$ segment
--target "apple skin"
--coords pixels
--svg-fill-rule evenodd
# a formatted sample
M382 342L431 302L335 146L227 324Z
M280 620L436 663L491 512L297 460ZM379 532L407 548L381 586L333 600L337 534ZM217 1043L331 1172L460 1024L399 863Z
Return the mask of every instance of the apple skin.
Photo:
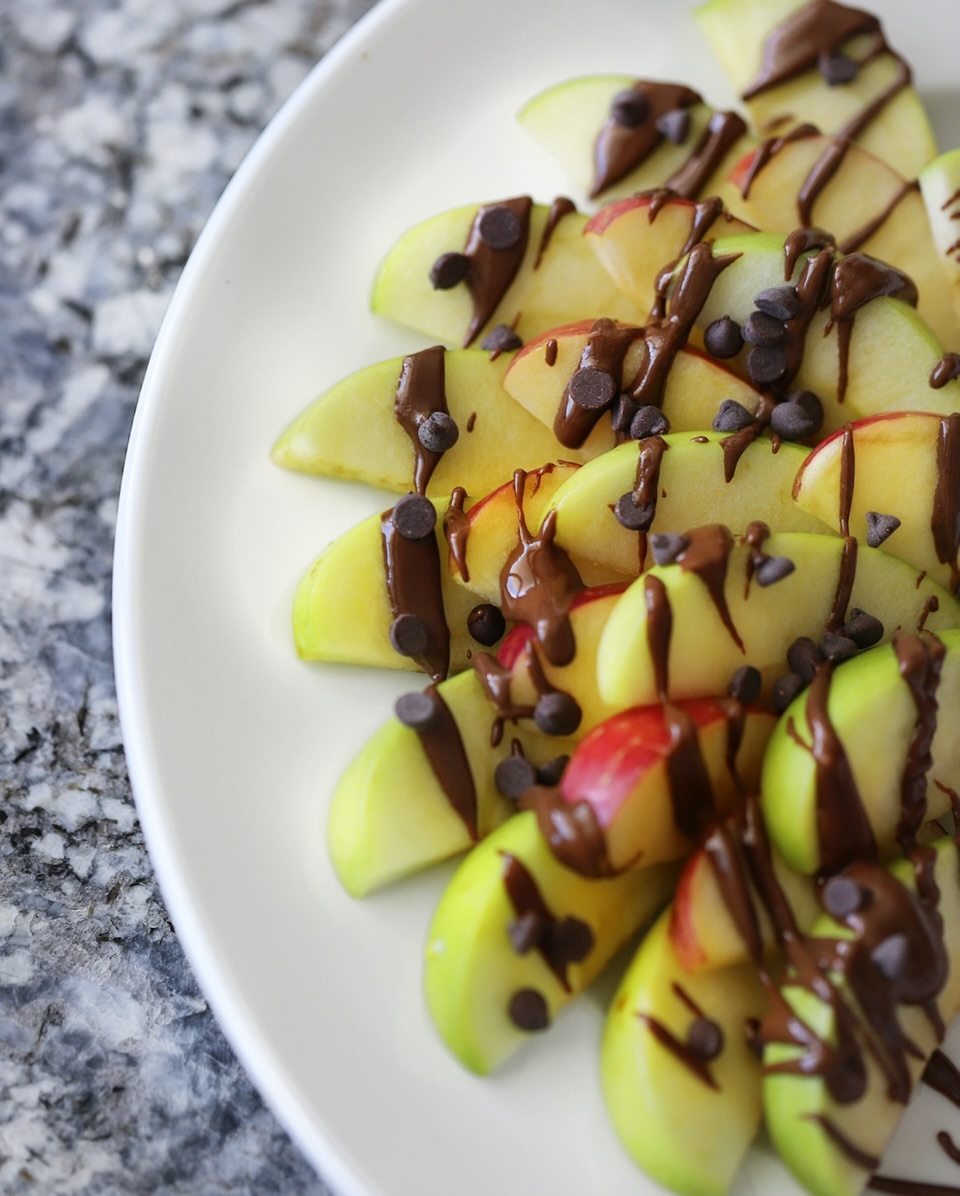
M360 370L323 393L288 426L273 446L271 457L276 465L303 473L352 479L401 494L412 488L415 458L411 441L394 415L394 403L404 358L397 357ZM472 495L486 494L505 480L505 461L515 468L535 469L558 453L556 438L503 390L503 378L512 356L507 352L493 359L488 351L448 350L444 355L444 385L447 408L461 433L455 445L443 454L425 488L428 496L447 496L458 485ZM574 462L581 458L571 449L565 455Z
M746 1021L763 1015L765 996L753 964L688 973L677 958L669 935L670 911L668 907L645 936L621 982L608 1012L601 1047L601 1082L608 1112L622 1144L641 1169L657 1183L686 1196L725 1196L761 1125L761 1079L759 1061L747 1044ZM707 1065L718 1087L712 1087L685 1065L651 1030L650 1018L683 1042L695 1017L677 987L722 1030L722 1052Z
M736 543L731 549L723 592L731 620L743 643L742 649L726 627L706 585L694 571L685 571L680 563L653 567L628 586L609 616L597 649L598 688L601 699L614 708L650 704L658 700L658 683L648 637L647 587L651 576L664 586L672 612L673 628L668 651L669 697L674 700L725 693L735 671L746 663L759 668L768 695L775 679L787 672L786 651L798 637L808 636L817 642L826 630L837 587L843 543L838 537L801 533L773 533L762 545L763 553L793 561L795 570L767 588L748 582L752 554L748 544ZM923 622L932 631L960 625L960 602L891 554L860 546L848 610L859 607L882 621L888 639L895 629L914 630ZM940 609L930 612L927 605L934 596Z
M675 825L668 762L672 745L671 725L661 705L635 708L614 715L597 726L578 743L560 781L560 795L569 804L584 802L590 807L604 838L607 859L614 870L679 859L690 853L693 844ZM757 790L764 748L777 720L771 711L749 708L743 711L742 737L735 759L737 776L732 775L727 757L730 731L730 703L720 699L696 699L680 704L681 711L694 725L716 808L720 813L731 809L743 793Z
M775 448L769 437L758 438L742 453L730 483L725 478L724 434L671 432L662 437L668 448L661 459L656 510L648 532L646 565L653 563L648 537L658 532L699 526L714 519L741 533L752 520L761 520L779 531L825 531L823 523L792 500L793 482L808 453L802 446L782 443ZM553 495L549 506L557 512L557 542L580 561L587 558L631 578L640 570L638 533L621 526L612 509L623 494L634 490L640 445L634 441L620 445L569 474Z
M607 879L589 880L558 863L539 831L533 811L517 814L469 853L447 885L433 915L425 949L424 990L430 1015L445 1045L466 1069L481 1075L491 1074L534 1035L516 1027L508 1012L511 999L518 990L533 989L544 998L551 1023L577 994L587 987L625 943L652 919L668 898L677 873L671 866L650 867ZM594 944L585 958L568 966L566 989L536 948L519 954L512 946L509 929L517 916L504 882L506 856L519 861L533 879L546 906L556 918L574 917L590 926Z
M584 230L584 237L621 291L641 309L650 310L654 303L658 277L667 264L682 257L697 238L708 241L742 232L754 231L754 227L723 209L701 237L695 229L701 209L697 202L676 196L666 199L658 191L624 198L608 203L590 218Z
M864 1189L872 1169L859 1165L825 1133L822 1118L827 1118L843 1136L865 1153L881 1158L905 1110L905 1105L889 1098L887 1080L869 1051L864 1052L868 1082L864 1095L852 1103L839 1104L833 1099L819 1074L778 1073L767 1070L763 1082L763 1106L766 1125L779 1155L801 1183L816 1196L856 1196ZM947 1025L960 1008L960 900L957 846L951 839L942 839L935 846L937 857L933 879L939 890L938 909L942 917L949 973L935 1004ZM907 1058L914 1085L938 1041L930 1019L921 1005L896 1005L896 1018L905 1036L918 1047L918 1058ZM814 996L808 989L790 984L789 972L780 991L794 1012L819 1038L835 1042L834 1016L830 1005ZM768 1044L763 1052L764 1069L795 1057L798 1048L781 1044ZM916 891L914 867L901 857L888 866L905 888ZM849 937L848 928L826 916L812 928L818 937Z
M479 345L488 331L500 324L510 325L524 342L548 329L579 319L595 318L598 313L628 322L641 322L646 315L619 292L581 235L587 218L577 211L562 218L554 229L538 268L534 265L549 213L548 205L533 204L526 255L516 277L487 323L480 329L473 343ZM387 253L378 270L371 299L372 311L451 347L461 345L467 334L474 308L463 283L448 290L435 290L429 278L431 267L442 254L462 251L480 205L472 204L431 216L402 234Z
M889 643L870 648L834 669L827 700L827 714L842 744L882 859L898 853L896 834L902 811L901 782L917 720L917 707L899 668L897 655ZM770 839L792 870L812 876L823 867L816 827L817 786L815 761L805 745L810 739L807 711L808 692L802 692L786 710L770 739L763 765L761 787L763 811ZM960 706L960 630L941 630L936 635L945 648L936 695L940 712L931 745L932 763L927 783L928 821L948 813L951 802L937 782L951 788L960 788L960 747L954 730Z
M839 529L841 510L841 476L844 453L852 448L855 465L849 512L849 531L862 542L867 541L867 512L877 512L898 517L900 525L880 547L907 562L945 588L951 588L958 562L940 562L931 525L938 479L938 446L943 418L930 412L901 412L897 411L853 421L817 445L797 472L793 493L797 505L833 529Z

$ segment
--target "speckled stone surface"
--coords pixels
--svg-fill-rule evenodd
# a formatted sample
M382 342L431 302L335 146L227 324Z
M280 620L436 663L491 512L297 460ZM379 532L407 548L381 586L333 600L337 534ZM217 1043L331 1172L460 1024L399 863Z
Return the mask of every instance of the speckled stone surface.
M122 462L140 383L159 321L192 245L229 177L268 120L329 46L372 4L370 0L4 0L0 11L0 778L0 1192L18 1193L327 1193L268 1111L226 1044L189 970L154 882L126 776L113 684L110 633L112 543Z

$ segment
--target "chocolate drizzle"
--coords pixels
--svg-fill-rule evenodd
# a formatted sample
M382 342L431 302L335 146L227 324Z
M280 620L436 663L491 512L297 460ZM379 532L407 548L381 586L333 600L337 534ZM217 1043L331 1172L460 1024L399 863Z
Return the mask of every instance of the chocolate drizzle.
M929 384L932 389L941 389L953 380L960 378L960 354L953 352L946 352L936 364L930 374Z
M472 842L479 840L477 791L459 728L453 715L436 686L429 686L427 692L431 695L434 707L432 716L428 724L417 729L417 734L432 771L452 808L464 824Z
M937 449L937 477L931 521L931 528L938 560L950 568L950 588L955 594L960 586L960 568L957 557L960 552L960 414L953 413L941 420Z
M434 470L443 454L426 448L419 438L418 430L423 421L434 412L448 413L445 390L445 349L438 345L407 356L403 361L394 402L395 418L409 438L414 449L415 461L413 482L416 493L424 495Z
M470 263L465 281L473 302L473 312L463 342L463 347L468 347L488 322L516 276L525 255L529 234L532 199L526 195L481 207L474 218L463 253ZM493 211L505 208L515 215L520 224L520 234L513 244L503 248L490 246L481 232L485 217Z
M659 120L668 113L702 103L702 97L686 85L638 80L631 89L646 101L646 118L636 124L628 125L617 120L613 114L608 116L597 137L594 149L594 178L590 193L590 198L595 198L638 166L662 143L664 136L657 126Z
M644 330L634 326L621 327L608 318L599 318L591 327L577 367L566 386L554 420L554 432L558 441L567 448L580 448L603 414L608 410L621 388L624 360L632 343L644 335ZM595 371L612 379L611 396L609 402L603 405L588 408L575 401L576 381L587 370Z
M468 584L470 577L466 559L470 522L464 508L466 493L463 487L457 486L453 490L442 521L443 533L448 546L449 556L462 581Z
M667 179L664 186L683 198L696 199L706 187L712 175L719 167L727 154L747 132L747 125L737 113L730 111L719 111L712 114L699 142L685 163Z
M533 266L535 270L539 268L557 226L564 217L577 211L576 205L569 198L560 196L554 199L548 211L547 218L541 236Z
M567 969L571 963L580 962L593 947L593 934L588 925L578 919L557 917L548 906L533 875L519 859L505 851L503 855L503 883L518 921L526 920L534 925L533 943L536 949L565 992L572 991Z
M681 985L674 982L672 988L675 995L688 1009L693 1016L686 1039L678 1038L662 1021L642 1012L636 1014L661 1045L667 1050L702 1083L715 1090L719 1090L719 1086L709 1067L709 1063L723 1048L723 1034L720 1025L708 1017Z
M435 682L446 678L450 663L450 634L445 612L441 579L441 560L436 535L432 533L418 539L409 539L398 532L393 522L392 509L381 515L381 540L388 596L393 617L412 616L421 622L426 633L426 646L412 658Z

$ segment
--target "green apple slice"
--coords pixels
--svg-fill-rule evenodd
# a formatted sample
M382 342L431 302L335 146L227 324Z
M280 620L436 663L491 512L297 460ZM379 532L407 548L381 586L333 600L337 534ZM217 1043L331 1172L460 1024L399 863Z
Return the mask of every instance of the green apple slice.
M579 558L587 557L626 576L637 576L642 564L651 564L650 535L703 525L713 519L723 523L739 534L745 531L750 522L759 519L779 531L822 532L821 520L801 509L792 499L793 481L808 455L802 447L758 437L739 454L733 476L728 478L727 435L712 432L695 434L672 432L659 438L661 444L645 441L625 443L571 473L554 494L549 504L557 513L557 543ZM640 474L648 501L656 506L645 534L624 526L613 513L622 496L637 493Z
M673 564L655 566L635 580L618 600L605 625L596 656L600 697L615 707L652 703L665 691L673 699L724 694L735 671L746 664L759 668L768 694L775 679L787 673L786 652L800 636L819 641L827 629L842 626L849 610L861 609L879 618L888 639L898 630L913 631L924 626L934 631L960 625L960 602L896 557L837 537L795 532L771 534L759 544L749 534L737 542L722 524L687 531L688 548ZM770 584L757 584L759 568L769 569L776 579ZM788 562L794 569L785 574L776 566ZM775 566L763 566L764 558L776 560Z
M446 289L434 287L430 271L443 255L464 253L479 215L489 208L503 209L503 204L465 206L432 216L405 232L388 252L377 272L371 299L373 311L451 346L481 344L487 332L501 324L511 327L523 342L551 327L601 314L628 322L640 322L645 316L616 287L581 236L587 217L575 211L565 213L553 224L549 205L531 204L525 248L514 275L488 317L473 332L474 305L465 280Z
M960 212L960 149L953 149L933 159L919 174L918 181L939 259L949 290L956 319L960 320L960 234L957 217Z
M879 54L876 34L869 29L874 19L867 18L867 31L832 44L834 31L824 6L797 0L709 0L694 11L697 21L734 90L747 97L747 107L754 127L781 135L795 122L812 124L826 134L844 133L869 110L877 114L854 136L865 149L890 162L902 175L912 180L937 149L928 117L900 59L883 43ZM761 74L767 40L781 32L788 21L809 15L807 36L796 41L797 48L812 47L813 53L809 68L751 94ZM817 49L829 54L839 53L858 63L866 59L849 82L829 84L817 66ZM850 9L831 4L832 12L850 13Z
M748 1045L747 1024L764 1013L765 996L753 963L688 972L678 959L669 934L671 912L668 908L644 938L617 991L606 1020L601 1048L601 1078L607 1109L621 1142L638 1165L658 1183L687 1196L725 1196L760 1127L762 1106L760 1063Z
M809 961L802 965L807 977L817 976L815 992L812 979L800 984L789 971L780 992L786 1018L809 1042L805 1047L784 1041L776 1030L764 1050L763 1108L768 1131L784 1162L808 1190L819 1196L858 1196L877 1167L905 1110L907 1099L927 1060L943 1036L938 1017L948 1024L960 1007L960 901L957 844L951 839L942 839L932 848L934 862L928 873L938 893L935 907L918 899L916 865L902 858L890 864L888 874L878 865L856 865L842 873L848 889L855 885L865 905L843 922L828 916L815 926L807 955L819 954L824 966L815 972ZM888 963L889 977L875 966L870 1005L884 1010L887 1026L868 1025L847 974L828 970L832 943L844 939L846 957L868 967L865 956L872 948L875 960L894 959L883 955L884 931L904 947L909 978ZM836 1057L829 1048L841 1053L849 1074L858 1060L863 1069L863 1088L854 1099L831 1090L829 1060ZM937 977L943 983L938 993L920 995L920 989L935 990ZM880 919L873 920L867 901L880 912ZM904 1036L900 1045L891 1043L895 1033ZM878 1055L863 1044L872 1040ZM828 1060L826 1069L817 1063L817 1058ZM828 982L833 996L824 1000ZM913 1050L904 1050L903 1041L913 1044Z
M363 897L464 851L512 815L516 806L499 791L495 776L498 763L520 750L531 765L543 764L572 749L570 741L541 735L528 720L518 721L497 746L491 746L491 728L496 715L476 674L471 670L441 682L432 692L438 704L437 724L422 732L392 716L356 754L336 787L327 820L328 851L337 877L352 897Z
M845 519L850 533L863 542L885 535L879 545L953 592L960 581L960 543L953 505L952 459L960 454L960 414L945 417L923 412L890 412L852 422L815 447L798 472L793 493L798 506L836 530ZM893 524L881 520L892 517Z
M690 190L683 192L690 198L718 194L729 168L755 141L741 120L719 113L682 85L639 80L626 75L596 75L571 79L549 87L529 100L518 113L519 124L560 164L582 195L607 201L653 188L679 186L703 150L703 141L716 133L719 123L729 122L724 140ZM675 139L654 133L649 136L650 149L637 164L605 184L597 175L597 140L611 115L611 104L617 96L638 86L649 96L646 119L641 124L654 124L669 112L685 112L683 134Z
M506 480L505 468L533 469L557 454L559 447L552 433L532 417L503 390L503 377L512 358L510 353L493 357L483 350L433 350L385 361L357 372L325 392L290 424L272 448L272 459L278 465L301 472L359 480L400 494L411 488L418 455L414 443L395 414L401 378L416 377L415 362L432 354L439 358L439 394L443 407L454 421L460 433L453 447L442 453L424 489L429 495L449 495L457 485L471 494L485 494ZM425 414L436 405L436 396L428 391L419 405ZM569 459L580 460L577 450L565 450Z
M599 974L618 950L658 912L668 898L676 873L670 865L635 870L610 879L589 880L558 863L541 835L533 811L525 811L513 817L468 854L444 891L431 922L426 948L424 987L429 1012L444 1043L466 1069L488 1075L539 1031L548 1028L565 1006Z
M933 821L950 810L949 790L960 786L960 749L954 729L960 708L960 630L942 630L935 636L945 651L940 663L913 636L897 636L895 643L876 646L843 663L792 701L771 739L764 762L761 786L764 812L770 838L793 869L809 875L837 863L837 850L863 842L855 827L866 825L881 858L896 854L906 798L924 798L923 822ZM930 733L929 748L932 761L919 795L904 791L905 775L916 766L914 735ZM828 744L837 745L834 752L846 770L832 797L819 763ZM847 837L826 841L830 809L841 806L848 811ZM919 676L926 706L921 709L913 684ZM936 727L927 722L932 712Z

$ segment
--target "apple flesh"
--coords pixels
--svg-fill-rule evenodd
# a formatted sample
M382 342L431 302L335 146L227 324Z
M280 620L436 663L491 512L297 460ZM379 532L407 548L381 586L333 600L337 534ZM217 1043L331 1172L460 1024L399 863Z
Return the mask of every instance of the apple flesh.
M671 914L669 907L645 936L619 986L608 1013L601 1046L601 1081L607 1109L622 1144L641 1169L657 1183L686 1196L725 1196L760 1127L762 1106L760 1063L748 1045L747 1024L764 1013L765 994L752 963L689 973L678 958L669 931Z
M586 879L557 862L540 833L532 810L517 814L470 852L444 890L429 929L425 955L424 988L428 1009L443 1042L466 1069L482 1075L492 1073L540 1030L548 1029L566 1005L595 979L611 959L652 918L667 899L676 874L670 865L635 870L609 879Z
M957 218L960 211L960 149L954 149L937 156L920 172L918 180L933 239L951 300L956 320L960 320L960 235Z

